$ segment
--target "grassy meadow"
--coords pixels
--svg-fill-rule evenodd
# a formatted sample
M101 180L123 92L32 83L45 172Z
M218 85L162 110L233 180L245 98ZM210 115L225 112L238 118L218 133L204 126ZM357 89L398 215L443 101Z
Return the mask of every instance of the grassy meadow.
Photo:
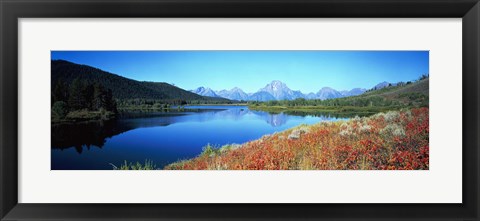
M227 145L218 149L207 145L202 154L196 158L177 162L166 166L165 169L176 170L421 170L429 168L429 108L415 108L410 110L392 111L385 113L379 113L369 117L357 117L346 121L324 122L309 126L303 125L278 133L266 135L260 139L239 145Z

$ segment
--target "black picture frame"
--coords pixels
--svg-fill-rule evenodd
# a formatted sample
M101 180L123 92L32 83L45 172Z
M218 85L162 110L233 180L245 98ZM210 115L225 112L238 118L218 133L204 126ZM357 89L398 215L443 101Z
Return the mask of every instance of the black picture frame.
M99 1L91 0L0 0L1 29L0 90L1 107L0 124L0 175L1 179L0 188L0 210L1 220L97 220L101 219L118 220L265 220L369 220L373 219L384 220L479 220L479 117L479 100L480 6L477 0L221 0L121 0L115 1L103 0ZM459 204L22 204L18 204L18 155L17 151L18 139L18 18L45 18L71 18L78 17L101 18L168 17L211 17L215 18L238 17L267 17L271 18L284 17L354 17L389 18L394 17L423 18L427 17L436 18L453 17L462 18L463 70L462 81L463 121L463 164L462 179L463 203Z

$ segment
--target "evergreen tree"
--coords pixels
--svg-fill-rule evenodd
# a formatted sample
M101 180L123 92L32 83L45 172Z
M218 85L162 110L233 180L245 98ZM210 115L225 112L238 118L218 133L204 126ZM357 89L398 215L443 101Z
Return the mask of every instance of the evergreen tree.
M86 105L87 102L85 98L84 87L83 83L77 78L72 82L70 89L70 94L68 102L68 106L73 110L79 110L84 108L88 105Z
M95 84L94 87L94 93L93 97L92 106L93 110L99 110L102 108L106 109L107 104L106 97L105 89L104 89L103 85L99 84Z
M83 86L83 93L85 101L84 107L82 107L90 110L94 110L93 109L92 101L94 100L94 86L91 84L85 83L84 81Z
M68 100L68 86L63 80L59 79L54 86L52 101L52 104L58 101L62 101L67 102Z
M109 112L110 111L117 113L117 107L115 99L114 100L112 90L108 89L106 93L106 100L105 98L106 104L106 108Z
M52 116L58 119L62 119L65 118L68 112L67 104L63 101L58 101L54 103L52 109Z

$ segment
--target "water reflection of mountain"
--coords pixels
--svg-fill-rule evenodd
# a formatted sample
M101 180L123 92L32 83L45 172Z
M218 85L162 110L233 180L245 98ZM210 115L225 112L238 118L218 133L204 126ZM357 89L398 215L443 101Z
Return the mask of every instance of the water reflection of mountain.
M232 120L240 120L247 114L248 114L249 110L245 108L229 108L225 109L207 109L210 111L205 111L200 114L191 116L188 120L196 120L201 122L219 119Z
M100 148L104 146L106 139L131 130L138 128L166 126L184 122L204 122L214 120L231 120L238 121L247 119L260 119L274 127L278 127L287 123L287 121L293 117L300 118L312 115L306 115L291 113L271 113L260 111L252 111L247 108L234 107L236 108L215 109L187 110L180 112L135 112L123 113L121 118L117 120L72 124L51 125L52 135L51 134L52 145L52 149L60 149L75 148L78 153L82 153L85 148L90 149L92 146ZM318 115L319 121L328 120L332 120L331 116Z
M273 114L265 112L259 111L249 111L259 117L269 124L274 127L277 127L283 125L287 122L288 117L289 116L283 113Z
M283 125L287 122L288 115L283 113L275 114L265 112L261 111L252 111L247 108L228 108L221 111L204 112L197 116L197 120L202 121L206 121L218 119L236 120L240 120L244 119L248 115L254 115L254 116L264 120L267 123L274 127L277 127Z

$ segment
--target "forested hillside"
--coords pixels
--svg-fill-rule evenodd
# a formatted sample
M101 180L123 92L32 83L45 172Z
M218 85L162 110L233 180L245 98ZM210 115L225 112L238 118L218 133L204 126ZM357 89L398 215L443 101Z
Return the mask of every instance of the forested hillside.
M75 79L77 79L88 84L99 84L104 86L107 90L111 90L114 98L122 100L125 99L139 99L162 100L167 101L172 100L189 102L187 101L195 101L195 103L199 103L199 101L225 102L229 102L229 99L204 97L166 83L156 82L143 82L130 79L111 73L90 66L77 64L63 60L51 60L51 74L52 92L56 88L58 84L66 84L68 88L71 86Z

